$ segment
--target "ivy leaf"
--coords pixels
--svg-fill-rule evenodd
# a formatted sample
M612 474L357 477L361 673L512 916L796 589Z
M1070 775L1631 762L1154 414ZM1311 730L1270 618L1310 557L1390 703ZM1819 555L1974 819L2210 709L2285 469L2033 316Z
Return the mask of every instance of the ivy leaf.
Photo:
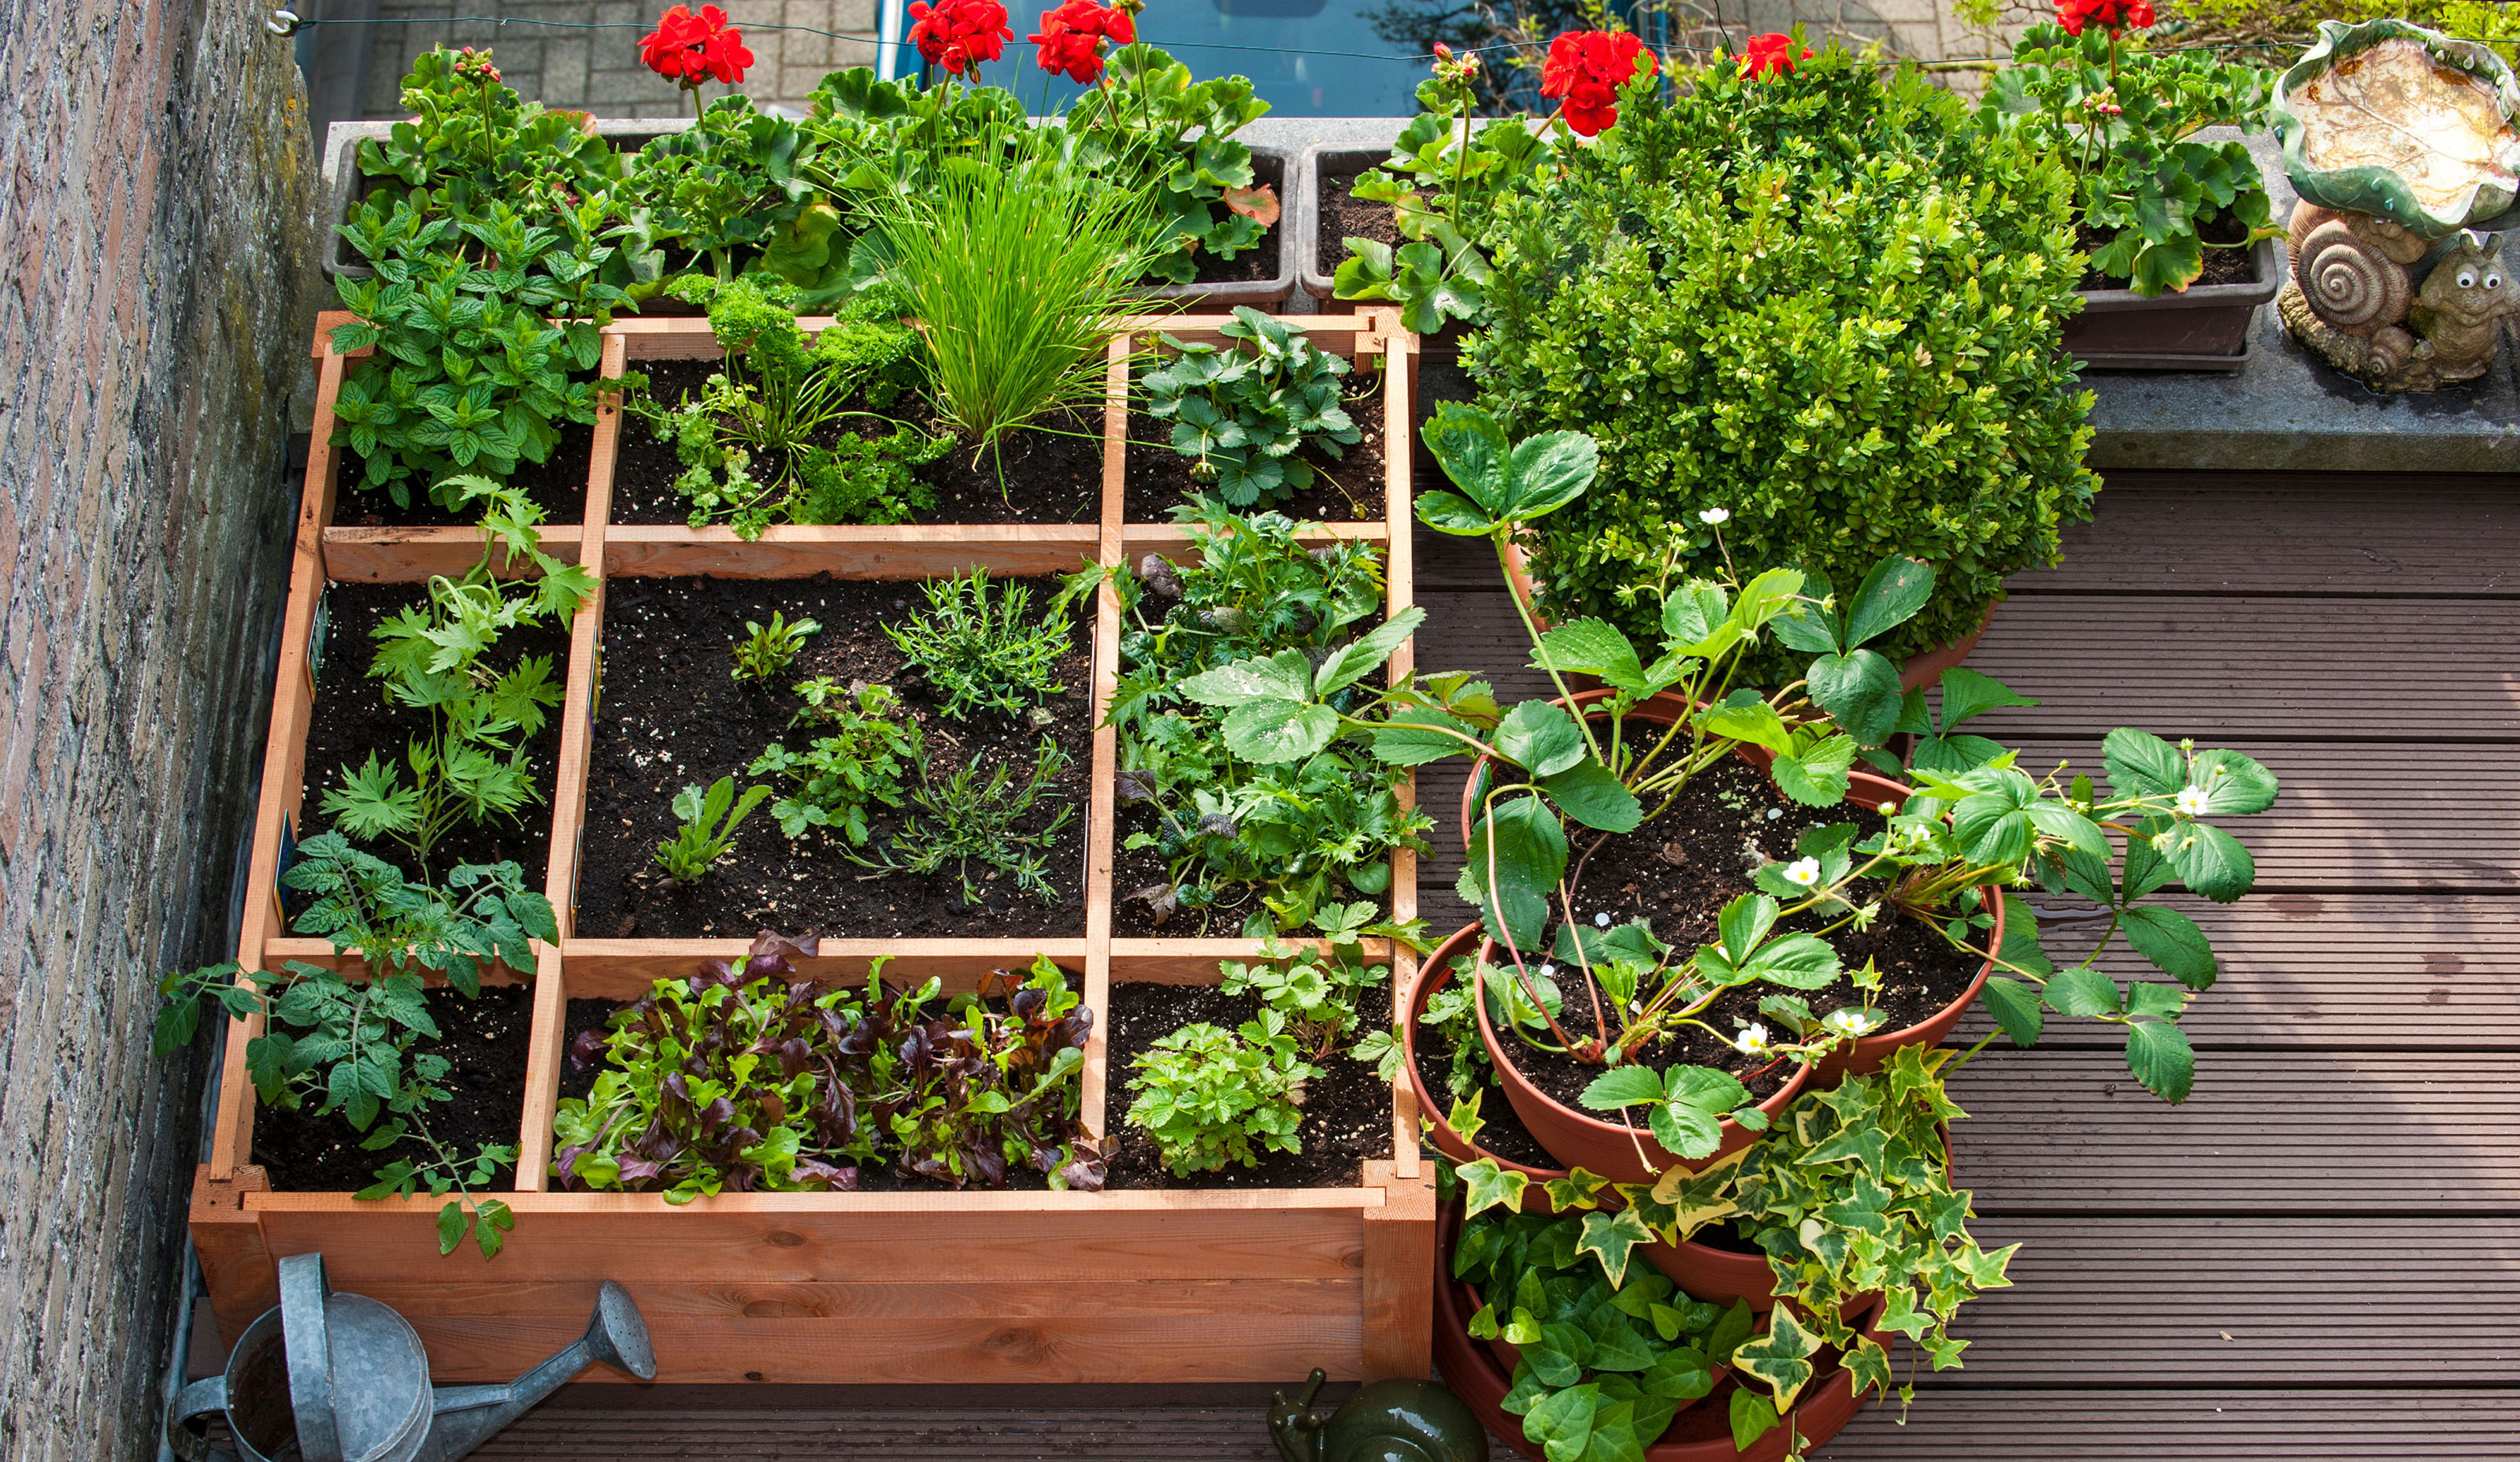
M1736 1451L1747 1452L1752 1443L1779 1424L1780 1417L1773 1399L1750 1390L1736 1390L1732 1394L1728 1408L1728 1418Z
M2175 1025L2154 1021L2130 1025L2126 1057L2131 1074L2147 1090L2173 1104L2181 1103L2191 1093L2194 1071L2194 1053L2186 1036Z
M1596 1255L1614 1289L1622 1285L1631 1252L1639 1245L1652 1243L1654 1235L1632 1210L1622 1209L1614 1213L1594 1211L1584 1214L1577 1252ZM1611 1367L1603 1363L1605 1368L1642 1370L1652 1362L1648 1353L1640 1364Z
M1456 1166L1455 1173L1463 1181L1465 1192L1465 1216L1474 1215L1490 1208L1497 1208L1510 1213L1519 1212L1529 1178L1525 1173L1504 1168L1491 1157Z
M2156 967L2191 990L2201 992L2212 988L2218 974L2218 963L2207 937L2191 918L2176 910L2151 904L2123 910L2120 923L2133 946Z
M1581 1462L1590 1441L1596 1412L1599 1406L1600 1389L1597 1384L1573 1385L1549 1394L1537 1401L1523 1419L1525 1437L1542 1444L1547 1462Z
M1770 1333L1743 1344L1732 1353L1731 1363L1736 1371L1760 1381L1772 1389L1778 1409L1788 1409L1814 1372L1808 1358L1820 1347L1820 1338L1797 1323L1789 1306L1780 1304L1770 1311Z

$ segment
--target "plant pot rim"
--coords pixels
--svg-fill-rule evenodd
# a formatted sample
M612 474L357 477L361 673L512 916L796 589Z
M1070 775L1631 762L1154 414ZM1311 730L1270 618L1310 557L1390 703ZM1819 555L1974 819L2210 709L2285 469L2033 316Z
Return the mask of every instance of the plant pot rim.
M2272 237L2257 241L2247 251L2259 277L2255 281L2193 285L2182 291L2148 297L2129 289L2113 288L2076 291L2084 301L2082 313L2092 314L2228 307L2264 304L2277 294L2283 281Z
M1492 1161L1504 1170L1521 1173L1535 1184L1570 1176L1569 1170L1535 1167L1495 1155L1453 1128L1434 1092L1425 1085L1417 1066L1416 1028L1423 1003L1440 984L1452 979L1448 962L1459 946L1482 936L1482 924L1474 920L1439 943L1419 964L1407 993L1400 1002L1397 1037L1403 1057L1403 1069L1420 1115L1438 1151L1457 1162ZM1526 1211L1535 1198L1526 1192ZM1546 1205L1545 1194L1537 1200Z
M1507 1043L1495 1031L1483 998L1473 998L1472 1005L1481 1035L1508 1096L1518 1081L1531 1095L1564 1117L1572 1126L1605 1142L1627 1142L1642 1146L1648 1165L1657 1154L1670 1165L1692 1173L1724 1157L1721 1145L1717 1153L1695 1160L1683 1159L1661 1147L1646 1130L1630 1125L1605 1121L1557 1101L1524 1076L1507 1052ZM1792 1074L1775 1094L1757 1104L1757 1109L1773 1120L1800 1095L1815 1071L1814 1062L1798 1061ZM1719 1130L1728 1138L1744 1130L1728 1118L1719 1119ZM1495 942L1482 936L1481 963ZM1760 1134L1751 1132L1752 1142Z
M2002 595L1990 598L1976 625L1969 632L1942 646L1920 652L1900 662L1903 690L1920 690L1938 682L1943 672L1963 662L1990 624ZM1545 631L1552 625L1537 604L1535 584L1525 548L1518 540L1508 539L1505 545L1504 559L1508 590L1528 611L1534 623Z

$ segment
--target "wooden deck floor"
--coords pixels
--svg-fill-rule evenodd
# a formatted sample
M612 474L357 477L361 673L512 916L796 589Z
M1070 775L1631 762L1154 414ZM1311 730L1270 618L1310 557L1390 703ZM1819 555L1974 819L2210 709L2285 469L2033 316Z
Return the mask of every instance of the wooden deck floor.
M2507 482L2370 477L2202 478L2148 473L2114 478L2058 570L2023 575L1971 662L2046 704L1999 715L1989 733L2095 765L2098 736L2121 722L2249 750L2284 779L2280 808L2248 831L2261 862L2261 892L2234 909L2203 911L2227 962L2222 982L2187 1022L2201 1055L2195 1096L2174 1110L2135 1089L2107 1042L2068 1037L2033 1055L1997 1048L1962 1077L1958 1151L1989 1245L2022 1240L2015 1285L1968 1310L1966 1369L1920 1380L1912 1409L1873 1408L1821 1454L1834 1462L2021 1462L2025 1459L2520 1458L2520 509ZM578 1386L485 1448L482 1458L1102 1457L1140 1459L1270 1459L1256 1393L627 1394ZM1492 568L1448 541L1421 550L1421 668L1483 667L1508 690L1535 690ZM1441 929L1467 921L1442 857L1424 875L1427 915ZM1459 785L1436 776L1423 797L1447 817Z

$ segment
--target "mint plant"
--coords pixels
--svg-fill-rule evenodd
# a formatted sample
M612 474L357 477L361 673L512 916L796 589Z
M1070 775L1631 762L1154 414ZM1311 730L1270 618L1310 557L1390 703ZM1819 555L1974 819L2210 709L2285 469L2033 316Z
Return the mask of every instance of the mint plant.
M1232 1165L1254 1165L1266 1152L1299 1153L1304 1082L1324 1074L1305 1060L1283 1015L1267 1008L1232 1032L1202 1022L1178 1028L1134 1059L1128 1120L1154 1140L1164 1166L1180 1177Z
M1273 935L1262 938L1254 961L1222 961L1220 990L1229 995L1254 993L1263 1007L1283 1018L1304 1058L1314 1063L1329 1058L1344 1040L1353 1043L1361 1020L1358 1004L1366 990L1386 982L1387 966L1368 966L1350 953L1290 946ZM1365 917L1373 914L1372 904L1360 906ZM1378 1046L1373 1053L1359 1053L1360 1060L1380 1054Z
M1067 688L1057 679L1057 666L1073 649L1067 602L1056 599L1037 619L1030 615L1031 588L1019 582L1002 583L993 597L986 569L975 567L967 575L928 580L923 586L926 608L884 631L909 664L921 670L942 697L939 713L960 721L982 709L1020 716ZM1036 725L1048 719L1046 711L1035 717Z
M1340 381L1351 369L1345 359L1317 347L1300 326L1288 325L1248 306L1237 306L1234 321L1218 329L1230 341L1248 341L1251 348L1185 343L1167 334L1162 339L1173 358L1142 376L1148 416L1172 423L1171 443L1176 451L1193 460L1192 479L1213 485L1225 503L1237 507L1285 499L1310 488L1317 469L1297 452L1309 446L1336 460L1363 435L1341 404Z
M472 1237L485 1257L497 1256L515 1219L505 1202L478 1195L518 1155L514 1145L487 1144L469 1154L447 1146L428 1127L428 1109L451 1097L441 1084L450 1067L445 1056L414 1048L437 1035L423 977L438 976L467 998L477 996L482 973L495 963L525 973L535 968L531 939L559 940L556 919L548 899L528 890L516 863L458 866L440 887L408 881L391 865L357 849L336 831L307 839L282 881L314 898L296 927L330 939L339 957L361 960L370 974L355 982L334 968L291 960L279 972L245 971L233 962L163 977L153 1044L161 1059L189 1045L198 1036L203 996L215 1000L229 1018L266 1017L266 1032L248 1042L247 1068L262 1103L293 1112L314 1101L316 1116L339 1116L373 1152L414 1139L424 1157L388 1161L357 1197L371 1200L420 1191L448 1198L436 1219L442 1255Z
M695 884L732 848L735 831L772 790L760 785L746 789L740 800L735 795L733 778L725 775L704 790L688 785L675 799L671 807L680 823L675 837L659 844L655 861L676 883Z

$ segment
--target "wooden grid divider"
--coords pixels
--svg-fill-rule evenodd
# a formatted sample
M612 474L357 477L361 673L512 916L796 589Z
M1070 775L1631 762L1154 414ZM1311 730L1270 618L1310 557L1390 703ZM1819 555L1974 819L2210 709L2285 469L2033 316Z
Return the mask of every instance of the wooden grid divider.
M1321 1359L1338 1376L1424 1373L1433 1191L1417 1159L1414 1113L1394 1106L1394 1159L1371 1164L1357 1188L1080 1193L730 1194L676 1210L655 1195L545 1192L569 998L635 998L655 980L742 952L744 941L581 938L573 908L600 687L606 588L618 575L922 578L978 566L1020 576L1126 562L1187 541L1178 526L1125 522L1128 398L1136 340L1152 329L1212 341L1229 315L1130 321L1108 357L1102 512L1090 525L774 527L749 544L724 530L613 524L612 486L625 419L617 392L600 396L583 525L552 525L545 551L575 550L597 586L572 627L546 883L562 934L529 972L494 972L535 987L515 1208L521 1225L494 1268L468 1255L434 1257L433 1200L359 1203L345 1194L272 1192L250 1161L253 1096L242 1060L254 1022L234 1027L212 1158L198 1181L193 1217L222 1328L233 1338L272 1297L272 1257L312 1247L333 1256L343 1283L412 1313L443 1377L483 1380L515 1369L505 1349L454 1316L494 1312L525 1327L581 1323L583 1270L617 1273L668 1313L650 1312L671 1376L703 1380L1253 1380L1290 1375ZM256 889L240 956L251 968L297 956L332 962L327 944L287 936L275 891L281 829L298 809L311 693L306 637L327 580L412 581L470 569L481 552L477 529L330 527L340 455L328 441L347 357L330 350L331 314L318 323L319 396L253 868ZM1022 965L1037 951L1084 974L1088 1004L1104 1018L1113 977L1212 984L1219 961L1253 952L1244 938L1115 938L1112 930L1116 733L1101 724L1117 679L1120 610L1107 583L1096 602L1093 661L1096 726L1082 938L826 939L806 973L857 979L879 953L895 973L971 989L989 969ZM969 1334L970 1298L928 1315L891 1286L914 1272L840 1258L975 1218L1004 1226L1016 1213L1017 1269L1029 1272L1031 1248L1120 1245L1199 1276L1215 1295L1146 1306L1136 1292L1107 1303L1059 1303L1002 1323L1043 1327L1057 1353L1002 1353L1003 1335ZM1384 521L1324 530L1386 543L1393 614L1409 604L1407 462L1413 340L1381 314L1305 320L1328 348L1383 363L1388 510ZM847 1347L792 1358L794 1334L748 1320L793 1309L788 1299L724 1305L737 1255L758 1243L771 1255L802 1245L837 1308L805 1308L860 1336L864 1302L913 1306L885 1355ZM719 357L704 320L628 320L607 328L600 377L611 382L635 361ZM1106 1019L1098 1019L1084 1076L1084 1119L1098 1134L1111 1126ZM1395 862L1393 916L1415 913L1414 859ZM1392 959L1396 990L1415 973L1403 950L1369 940L1368 957ZM1246 1336L1222 1335L1214 1319L1266 1317ZM686 1314L686 1284L710 1300Z

